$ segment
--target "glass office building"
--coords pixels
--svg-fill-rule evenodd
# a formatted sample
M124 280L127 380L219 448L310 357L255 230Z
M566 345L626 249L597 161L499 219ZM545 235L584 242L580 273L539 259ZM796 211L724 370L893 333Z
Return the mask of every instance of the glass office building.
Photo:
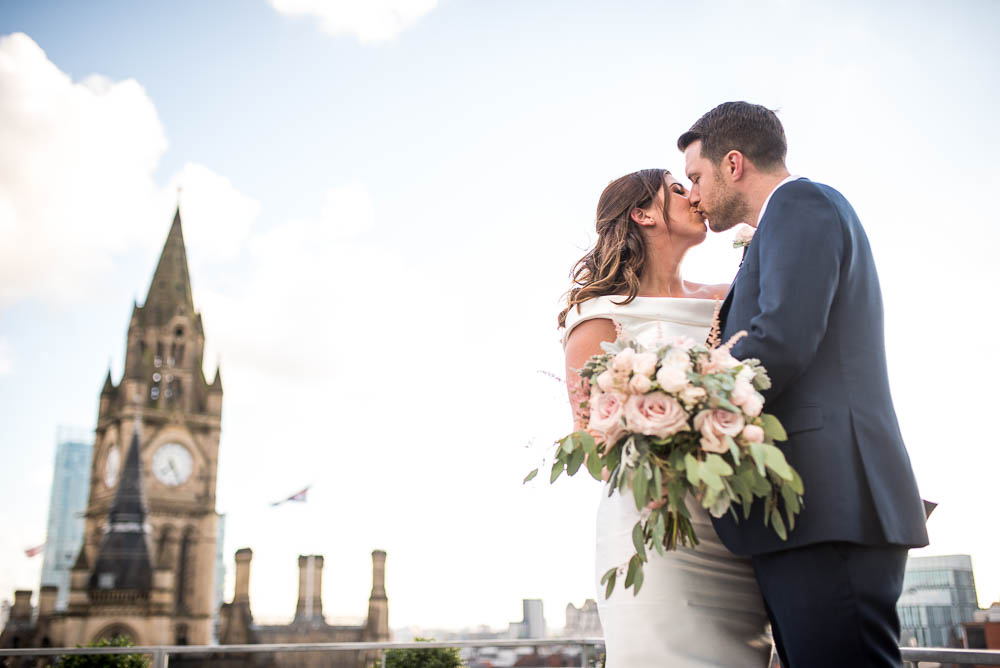
M56 610L66 610L71 570L83 541L84 521L83 515L87 507L93 440L93 433L61 428L58 434L42 569L41 585L52 585L58 588Z
M904 646L941 647L962 647L962 623L972 621L979 608L970 555L952 555L932 557L910 557L906 567L902 595L897 605L902 630L900 642Z

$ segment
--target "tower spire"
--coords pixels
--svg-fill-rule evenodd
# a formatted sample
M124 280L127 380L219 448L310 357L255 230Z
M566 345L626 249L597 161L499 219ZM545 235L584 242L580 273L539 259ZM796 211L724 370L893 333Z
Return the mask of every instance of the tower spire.
M147 504L142 481L138 416L137 421L112 505L108 514L106 532L101 540L90 582L90 591L113 590L128 590L140 595L148 595L152 584L152 569L147 520Z
M190 316L194 315L192 292L182 228L179 202L174 218L153 277L146 300L142 308L146 325L162 325L179 312Z

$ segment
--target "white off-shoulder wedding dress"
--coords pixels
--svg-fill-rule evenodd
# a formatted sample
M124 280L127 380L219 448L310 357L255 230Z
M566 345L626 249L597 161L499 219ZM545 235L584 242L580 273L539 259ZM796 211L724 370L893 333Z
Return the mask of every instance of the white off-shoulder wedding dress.
M630 533L639 516L632 495L615 492L610 497L605 484L598 511L595 574L598 605L607 651L606 668L701 668L706 667L747 668L767 666L771 650L765 631L768 620L749 558L734 556L720 543L707 512L689 500L688 506L700 544L695 549L683 548L660 555L653 551L644 569L644 582L637 596L624 588L621 576L611 597L606 600L600 578L609 568L625 565L634 552ZM707 338L714 313L715 302L703 299L638 297L629 304L615 305L622 297L600 297L587 301L567 315L565 338L578 323L597 318L607 318L619 324L621 336L643 344L684 335L702 343Z

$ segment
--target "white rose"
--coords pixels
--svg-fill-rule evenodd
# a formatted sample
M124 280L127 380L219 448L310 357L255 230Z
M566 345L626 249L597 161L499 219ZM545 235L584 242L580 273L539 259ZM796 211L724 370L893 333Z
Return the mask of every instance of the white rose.
M671 348L664 357L662 365L675 367L683 371L688 371L691 367L691 361L688 352L682 349L676 348Z
M737 376L733 389L730 396L730 401L737 406L742 406L753 397L757 394L751 383Z
M652 381L648 375L636 374L632 376L629 382L628 388L631 393L639 395L644 394L650 390L652 386Z
M682 390L688 385L688 379L685 370L671 365L665 365L660 368L656 375L656 379L662 389L667 392L674 393Z
M635 355L633 360L632 369L635 374L652 377L655 372L658 359L656 354L651 352L640 353Z
M754 392L752 396L741 406L742 410L749 416L756 417L761 413L764 403L763 397L758 393Z
M615 387L615 376L611 369L607 369L600 374L599 374L596 380L597 386L604 392L611 392Z
M635 351L631 347L627 347L613 357L612 364L612 370L622 373L626 373L632 370L635 355Z
M679 396L682 402L689 408L690 408L702 401L707 397L707 393L703 388L693 385L688 385L680 392Z

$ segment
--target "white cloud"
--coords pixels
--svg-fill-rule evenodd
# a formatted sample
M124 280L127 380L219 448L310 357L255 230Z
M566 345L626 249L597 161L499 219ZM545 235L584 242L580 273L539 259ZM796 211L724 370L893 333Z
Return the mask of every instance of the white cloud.
M135 80L115 81L95 74L76 83L49 60L43 50L27 35L17 33L0 38L0 282L0 304L35 298L64 303L82 297L96 284L112 275L118 256L138 248L153 251L164 238L176 199L176 183L184 186L182 213L193 260L233 257L260 205L237 191L228 180L204 166L189 163L164 186L156 184L152 175L168 144L154 104Z
M12 352L9 343L4 339L0 339L0 377L10 374L12 372L13 368Z
M317 19L322 30L334 36L353 35L364 44L390 41L415 24L436 6L438 0L269 0L272 7L281 14L292 16L307 16Z

